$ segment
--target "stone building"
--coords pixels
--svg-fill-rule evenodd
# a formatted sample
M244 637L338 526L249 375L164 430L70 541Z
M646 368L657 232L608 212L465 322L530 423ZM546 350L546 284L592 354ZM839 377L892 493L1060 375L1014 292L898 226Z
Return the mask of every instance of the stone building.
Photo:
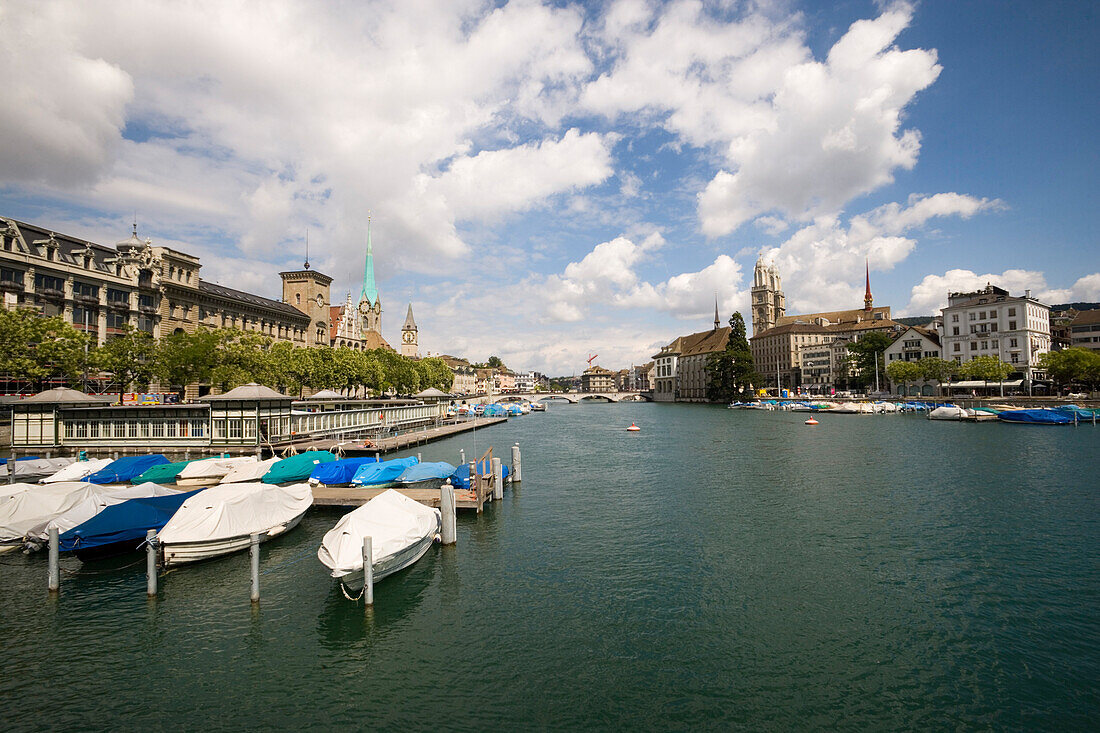
M591 365L581 374L581 392L616 392L614 372L598 365Z
M778 325L779 320L786 314L785 299L778 270L775 265L766 266L761 256L758 260L754 269L754 279L751 291L753 336Z
M1011 296L1008 291L988 284L984 289L973 292L958 292L949 294L947 307L943 308L943 358L954 360L960 364L982 355L995 356L1014 366L1027 382L1042 377L1036 373L1039 356L1051 349L1050 318L1050 307L1032 297L1029 290L1022 296Z
M731 330L730 326L721 326L716 307L714 324L711 330L679 337L653 355L653 366L648 372L648 378L653 384L653 397L655 401L703 402L708 400L707 391L708 377L705 365L709 356L726 348Z
M411 303L410 302L408 309L406 318L402 327L400 351L401 355L414 358L419 357L418 342L418 329L413 314Z
M1095 351L1100 351L1100 309L1078 311L1069 325L1069 346L1088 349Z

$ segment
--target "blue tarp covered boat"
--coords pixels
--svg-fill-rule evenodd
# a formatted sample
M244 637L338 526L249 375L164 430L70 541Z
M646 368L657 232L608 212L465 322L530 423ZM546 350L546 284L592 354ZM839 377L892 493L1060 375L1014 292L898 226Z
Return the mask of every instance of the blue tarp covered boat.
M407 458L395 459L364 465L359 468L351 481L352 485L377 487L390 485L394 482L410 467L418 463L416 456Z
M378 457L355 457L317 465L310 475L309 481L326 485L350 484L357 470L362 466L369 463L379 463Z
M457 467L455 471L450 477L451 483L455 488L468 489L470 488L469 464L464 464ZM486 475L491 473L491 466L488 460L484 460L477 464L477 470L480 475ZM508 465L502 465L502 474L505 479L509 476L510 470Z
M1002 421L1014 423L1055 425L1060 424L1073 424L1073 415L1055 410L1041 409L1021 409L1019 410L1007 410L999 413L997 417Z
M1076 414L1078 421L1091 421L1096 417L1100 417L1100 411L1083 408L1073 404L1055 407L1052 409L1068 415L1072 420Z
M96 484L127 483L154 466L170 463L164 455L158 454L131 456L120 458L112 462L102 469L85 477L83 481Z
M148 529L159 531L175 513L186 499L203 489L162 496L135 498L105 508L92 518L60 535L60 550L65 551L75 551L78 557L83 560L107 557L135 550L144 542Z
M446 462L421 462L407 468L397 479L397 483L402 486L410 486L414 485L418 488L433 488L437 487L453 474L456 469L453 465Z

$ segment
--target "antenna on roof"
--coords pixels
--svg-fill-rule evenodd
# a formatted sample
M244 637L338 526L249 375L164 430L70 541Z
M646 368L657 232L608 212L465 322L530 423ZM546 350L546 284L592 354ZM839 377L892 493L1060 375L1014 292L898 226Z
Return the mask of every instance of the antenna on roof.
M308 227L306 231L305 242L305 256L304 269L310 269L309 256L309 252Z

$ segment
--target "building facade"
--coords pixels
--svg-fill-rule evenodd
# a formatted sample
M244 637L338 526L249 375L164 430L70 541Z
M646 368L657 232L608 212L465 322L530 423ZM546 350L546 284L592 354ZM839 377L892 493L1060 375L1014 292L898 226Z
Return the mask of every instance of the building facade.
M1025 380L1031 381L1042 376L1037 370L1039 356L1051 349L1050 318L1050 307L1033 298L1028 290L1023 296L1011 296L1008 291L988 284L980 291L949 293L948 306L943 309L942 358L950 359L962 364L978 356L995 356L1016 368Z
M408 306L406 318L402 327L400 351L401 355L412 358L416 358L419 356L418 337L418 329L413 314L411 303Z
M581 375L581 392L598 393L612 392L616 391L615 380L615 372L597 365L590 365Z
M1089 349L1095 351L1100 351L1100 309L1081 311L1076 314L1069 326L1069 345L1072 347Z
M785 314L785 298L778 269L775 265L767 266L760 257L757 262L754 271L754 279L751 291L753 336L776 326Z

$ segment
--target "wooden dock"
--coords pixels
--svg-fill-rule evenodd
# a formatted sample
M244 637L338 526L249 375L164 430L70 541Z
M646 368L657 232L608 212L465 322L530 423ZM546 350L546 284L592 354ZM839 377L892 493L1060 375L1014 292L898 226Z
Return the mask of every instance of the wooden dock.
M361 439L335 439L313 440L306 439L293 442L280 444L274 447L280 454L285 450L291 448L300 451L311 449L332 451L346 457L372 455L376 453L386 453L428 443L461 433L484 428L507 421L507 417L479 417L479 418L452 423L382 438Z
M388 489L367 487L333 487L318 485L312 488L315 506L359 507ZM485 503L493 499L492 477L484 476L480 477L481 490L454 488L456 510L482 511ZM441 493L440 489L394 488L400 493L422 504L435 508L440 507Z

